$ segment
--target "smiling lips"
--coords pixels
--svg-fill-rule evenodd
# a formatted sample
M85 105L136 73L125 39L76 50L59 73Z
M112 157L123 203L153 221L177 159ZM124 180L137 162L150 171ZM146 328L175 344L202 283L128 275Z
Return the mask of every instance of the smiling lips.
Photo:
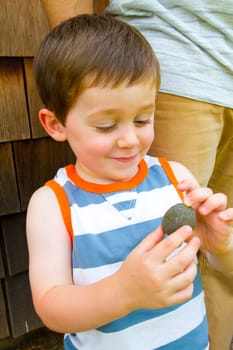
M137 159L137 155L131 155L133 156L123 157L112 157L112 159L117 161L125 163L133 161Z

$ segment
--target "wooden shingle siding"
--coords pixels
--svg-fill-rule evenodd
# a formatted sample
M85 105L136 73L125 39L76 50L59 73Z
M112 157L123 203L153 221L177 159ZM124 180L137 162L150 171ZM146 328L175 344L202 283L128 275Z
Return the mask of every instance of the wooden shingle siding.
M69 163L74 163L74 157L66 143L59 143L47 137L42 139L13 142L15 165L18 182L18 187L21 203L21 209L25 210L27 206L29 198L36 189L43 185L46 180L54 177L57 169Z
M5 275L3 263L2 253L1 246L0 247L0 281Z
M5 278L6 299L11 327L12 335L13 337L17 337L23 334L25 334L38 328L42 326L42 324L38 317L35 314L32 302L31 293L29 284L28 273L23 273L9 278Z
M38 111L42 104L36 90L32 72L32 66L33 58L41 41L48 31L48 22L41 5L40 0L0 0L0 129L0 250L0 339L17 337L41 327L42 323L38 318L33 307L28 278L28 254L25 229L25 222L27 203L33 191L44 183L44 181L53 176L59 163L66 164L69 158L64 150L65 146L61 146L62 149L50 146L52 141L47 137L38 120Z
M24 87L23 68L23 60L19 58L6 58L0 57L0 116L1 120L0 127L0 142L5 142L15 140L19 140L30 138L30 132L26 99Z
M0 28L1 32L0 49L0 56L29 57L34 56L42 39L48 31L48 22L40 2L39 0L0 0Z
M10 333L9 334L9 329L7 319L5 303L4 297L3 295L2 282L0 279L0 338L4 338L8 337Z
M31 128L31 136L33 139L47 136L46 132L45 132L40 123L38 117L38 113L39 109L43 106L35 85L32 68L33 64L33 58L25 58L24 61L25 83L26 93L28 105L30 122Z
M20 202L18 194L17 181L15 172L13 155L12 148L12 143L0 143L0 215L4 215L19 212L20 210Z
M25 222L26 216L24 212L18 214L12 215L2 216L2 229L3 241L6 254L6 268L8 276L13 276L23 271L27 271L28 267L28 252L25 233Z

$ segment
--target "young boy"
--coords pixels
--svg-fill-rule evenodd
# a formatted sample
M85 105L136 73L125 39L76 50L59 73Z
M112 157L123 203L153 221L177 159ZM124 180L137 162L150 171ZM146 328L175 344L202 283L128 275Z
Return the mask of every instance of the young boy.
M35 308L45 325L53 330L66 333L64 341L65 349L112 350L141 350L164 349L201 350L208 349L208 334L202 286L196 264L196 255L200 248L215 268L228 273L233 271L233 208L226 209L226 197L222 194L213 194L209 188L200 188L197 182L186 168L180 164L146 156L153 139L155 102L160 79L158 62L150 46L135 29L110 17L90 15L80 15L62 23L51 31L42 43L35 61L35 77L44 106L39 113L40 120L47 133L56 141L67 141L76 156L75 164L59 169L55 178L34 193L29 203L27 219L27 232L30 260L30 280ZM184 226L165 238L161 226L162 217L168 208L182 200L184 194L187 203L196 210L198 221L194 231L188 226Z

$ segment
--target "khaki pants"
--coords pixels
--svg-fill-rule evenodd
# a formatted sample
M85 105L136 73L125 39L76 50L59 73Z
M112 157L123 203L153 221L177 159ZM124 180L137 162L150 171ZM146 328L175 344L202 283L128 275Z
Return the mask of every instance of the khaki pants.
M228 197L229 206L233 207L233 109L164 93L159 93L157 99L157 108L155 118L155 139L149 154L165 157L170 160L174 160L180 162L189 168L202 186L208 185L216 192L224 192ZM218 272L211 268L205 259L201 256L200 261L200 267L206 299L206 304L209 327L210 350L229 350L233 333L233 278Z

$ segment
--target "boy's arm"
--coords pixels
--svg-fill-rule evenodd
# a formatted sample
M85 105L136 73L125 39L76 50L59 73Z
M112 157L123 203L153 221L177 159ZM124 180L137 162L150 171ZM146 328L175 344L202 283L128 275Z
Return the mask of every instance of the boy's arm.
M119 289L115 282L114 277L107 279L100 283L94 284L87 287L75 286L72 279L71 252L71 244L70 239L65 227L55 195L49 187L42 187L34 193L30 201L27 214L27 237L29 252L29 273L34 305L37 312L46 326L58 332L69 332L86 329L94 328L119 317L123 315L122 308L126 312L127 308L122 306L124 302L124 298L119 294Z
M50 27L52 28L58 24L62 21L73 16L84 13L93 13L93 4L94 0L42 0L42 3L46 13Z
M225 195L220 193L216 194L212 193L211 189L207 188L201 188L196 180L187 168L180 164L175 162L170 162L177 179L180 183L177 188L186 194L185 201L195 209L198 217L198 224L193 233L201 239L201 250L203 254L214 268L222 272L228 273L233 272L233 208L227 208L227 199Z
M160 227L148 236L130 253L117 272L110 276L90 285L80 286L73 284L71 263L72 255L70 240L64 224L57 200L52 190L47 187L42 187L34 193L29 203L27 215L27 237L29 252L29 268L30 282L35 309L45 325L55 331L60 332L77 332L95 328L124 316L134 310L142 308L159 308L174 305L186 301L191 297L193 290L193 283L196 273L195 257L198 250L200 241L195 238L191 239L184 249L171 259L165 259L186 240L191 236L192 230L185 226L163 241L163 233Z

